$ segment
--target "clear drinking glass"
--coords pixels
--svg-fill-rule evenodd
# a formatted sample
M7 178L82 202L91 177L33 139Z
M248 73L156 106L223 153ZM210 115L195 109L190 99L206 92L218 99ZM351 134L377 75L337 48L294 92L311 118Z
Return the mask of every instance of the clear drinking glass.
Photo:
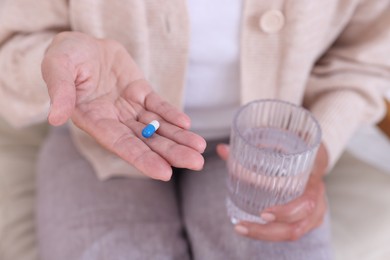
M250 103L240 108L233 121L230 142L230 155L228 161L228 173L227 184L228 188L227 207L229 217L234 224L241 220L260 223L264 223L260 216L260 212L268 207L286 203L302 194L313 166L316 155L321 139L321 130L319 124L310 112L299 106L287 102L275 100L259 100Z

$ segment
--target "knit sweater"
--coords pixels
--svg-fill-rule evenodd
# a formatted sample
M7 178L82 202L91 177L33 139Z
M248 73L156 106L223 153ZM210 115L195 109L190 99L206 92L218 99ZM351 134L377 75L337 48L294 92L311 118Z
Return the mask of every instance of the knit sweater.
M329 169L335 163L350 137L359 126L379 120L384 110L382 99L382 90L390 84L390 0L338 0L316 1L298 0L294 1L280 0L269 1L261 0L245 0L243 7L240 41L240 99L242 104L260 98L275 98L303 105L313 113L322 127L324 143L329 155ZM14 0L0 2L0 114L15 126L20 127L46 120L50 102L45 84L41 77L40 66L46 48L56 33L67 30L79 31L100 38L115 39L124 45L159 94L177 107L182 107L183 90L188 56L189 26L186 0L159 1L155 0L142 1L134 0L121 1L71 0ZM93 165L99 178L105 179L115 175L141 176L133 167L101 147L90 137L72 125L72 135L79 150Z

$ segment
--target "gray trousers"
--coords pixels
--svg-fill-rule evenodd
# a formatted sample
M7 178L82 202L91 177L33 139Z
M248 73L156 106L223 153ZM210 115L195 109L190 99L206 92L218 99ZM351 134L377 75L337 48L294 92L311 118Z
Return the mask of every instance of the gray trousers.
M226 214L225 203L225 181L226 165L213 151L205 152L206 163L203 172L195 172L187 170L175 170L173 181L163 182L148 179L122 178L113 179L103 182L98 181L90 165L77 151L71 140L69 132L64 126L52 130L41 152L38 169L38 194L37 217L39 248L42 260L116 260L139 259L177 259L226 260L231 259L298 260L331 260L329 225L328 217L324 224L298 241L277 243L252 240L236 234Z

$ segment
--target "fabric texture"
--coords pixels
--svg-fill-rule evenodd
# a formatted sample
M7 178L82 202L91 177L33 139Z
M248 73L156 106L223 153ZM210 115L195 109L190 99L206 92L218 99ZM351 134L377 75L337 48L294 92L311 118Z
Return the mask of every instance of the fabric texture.
M226 168L225 162L218 158L214 151L206 153L206 164L204 170L200 172L176 170L174 181L164 182L146 179L128 178L117 178L102 182L97 179L89 163L80 155L72 144L68 130L64 128L57 128L52 131L43 148L39 164L38 190L38 234L42 260L82 259L91 260L108 259L112 260L127 259L190 259L201 260L205 259L222 260L234 259L313 260L331 260L329 219L319 228L309 233L300 240L294 242L276 243L257 241L242 237L236 234L227 216L224 203L226 194L225 180Z
M8 124L0 119L0 260L38 260L36 235L35 230L34 214L35 210L35 180L36 174L35 170L38 152L41 143L46 135L47 126L43 124L31 126L24 129L15 130Z
M373 260L386 260L390 258L388 247L390 228L389 221L390 215L389 200L390 196L388 188L390 184L389 174L369 165L346 153L341 158L327 178L327 187L330 204L330 208L332 227L332 241L334 248L336 260L354 260L358 259ZM34 209L33 205L35 200L34 173L32 169L35 164L37 147L46 131L46 126L38 126L16 131L3 121L1 125L0 148L0 245L0 260L38 260L34 222ZM200 217L204 218L207 213L203 212ZM86 167L90 170L90 166Z
M82 260L103 260L148 259L189 259L187 245L183 237L183 229L179 215L176 195L173 182L161 182L148 179L126 178L117 178L103 182L98 180L90 165L77 151L71 141L68 130L62 127L51 132L42 150L38 167L38 196L37 219L39 248L41 260Z
M348 140L360 125L379 120L384 111L380 90L390 84L390 61L387 56L390 39L389 27L390 19L390 0L368 0L288 1L284 0L268 1L246 0L243 7L240 43L240 75L241 79L240 94L241 104L260 98L276 98L307 106L318 119L323 129L323 141L329 153L331 168L339 157ZM38 65L51 38L57 33L64 30L80 31L96 37L117 40L125 46L160 95L176 106L181 108L189 48L189 19L185 0L159 1L87 1L14 0L0 2L0 112L12 125L19 126L42 120L46 117L49 101L45 85L40 76ZM79 151L90 161L100 179L106 179L115 175L142 176L133 167L100 147L83 132L75 129L72 134ZM271 32L261 22L274 10L282 13L284 22L279 31Z

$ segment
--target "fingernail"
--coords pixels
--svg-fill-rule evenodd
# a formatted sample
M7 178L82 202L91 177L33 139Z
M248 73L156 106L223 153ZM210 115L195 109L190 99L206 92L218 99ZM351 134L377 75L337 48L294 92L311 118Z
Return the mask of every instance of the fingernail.
M309 210L313 210L316 206L316 203L314 201L310 201L308 204Z
M271 222L275 220L275 218L276 218L274 214L266 212L264 214L263 212L260 216L263 220L267 222Z
M248 229L244 226L240 225L236 225L235 228L236 232L242 235L247 235L249 233Z

